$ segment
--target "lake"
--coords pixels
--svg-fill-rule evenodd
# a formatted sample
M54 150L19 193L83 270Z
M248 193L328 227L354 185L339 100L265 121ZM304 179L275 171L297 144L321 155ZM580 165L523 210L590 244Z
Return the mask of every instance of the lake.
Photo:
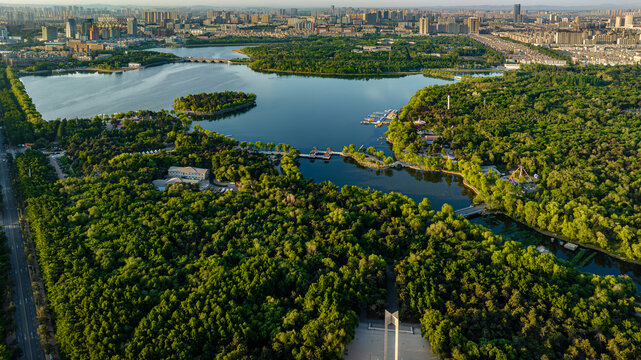
M348 144L371 146L388 152L389 148L382 138L386 129L360 124L361 120L372 112L404 106L417 90L427 86L447 84L451 81L426 77L422 75L365 79L347 78L328 78L256 73L244 65L178 63L115 74L81 73L50 76L28 76L21 78L36 107L45 119L84 117L143 109L157 110L170 108L175 98L193 93L229 90L257 93L257 106L246 112L215 121L196 121L204 128L233 137L241 141L287 143L305 152L313 148L341 150ZM437 211L445 203L451 204L455 210L470 205L473 195L458 177L408 169L383 171L364 168L347 159L335 158L329 161L300 159L300 168L304 175L317 181L330 181L340 186L355 185L382 191L403 193L419 203L426 196ZM569 260L576 255L528 229L502 217L482 217L473 221L511 239L541 246L561 259ZM641 290L641 266L629 264L599 253L579 269L583 271L602 275L613 274L628 274ZM185 57L237 58L242 56L233 50L243 47L228 46L224 47L157 49ZM578 265L593 252L589 249Z

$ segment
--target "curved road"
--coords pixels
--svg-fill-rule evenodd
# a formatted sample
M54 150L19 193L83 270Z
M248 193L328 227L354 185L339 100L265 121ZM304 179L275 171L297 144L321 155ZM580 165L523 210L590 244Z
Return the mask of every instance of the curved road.
M8 246L10 250L10 259L11 267L10 276L13 282L13 300L16 310L14 316L16 324L16 335L18 344L22 351L21 359L43 359L44 355L41 349L40 339L37 333L36 312L27 261L25 255L18 215L7 163L4 137L0 132L0 184L2 188L2 226L8 240Z

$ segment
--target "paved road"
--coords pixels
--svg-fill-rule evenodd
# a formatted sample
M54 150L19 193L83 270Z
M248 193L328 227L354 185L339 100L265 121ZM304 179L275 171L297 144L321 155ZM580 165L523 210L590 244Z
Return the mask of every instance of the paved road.
M54 168L59 179L64 179L65 177L64 173L62 171L56 158L52 155L49 156L49 161L50 163Z
M384 326L382 322L378 323L360 322L359 326L355 330L355 336L351 343L346 346L345 360L384 360ZM432 353L429 343L421 334L420 325L414 325L402 324L399 328L399 359L406 360L438 360L437 356ZM390 325L388 332L388 359L394 359L394 346L395 342L394 333L394 326Z
M3 136L0 132L0 184L2 188L2 226L7 237L10 250L11 276L14 287L13 301L16 308L14 316L16 321L17 338L18 344L23 353L20 359L43 359L44 355L41 349L36 323L36 313L26 257L24 253L24 248L20 228L17 209L15 201L6 158L6 151Z

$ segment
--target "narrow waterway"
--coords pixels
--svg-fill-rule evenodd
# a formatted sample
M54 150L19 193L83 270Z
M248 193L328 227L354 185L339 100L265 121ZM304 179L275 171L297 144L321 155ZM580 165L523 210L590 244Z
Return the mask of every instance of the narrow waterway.
M637 294L641 296L641 266L620 260L603 253L589 249L579 248L573 251L566 248L561 245L558 239L553 240L549 237L532 230L528 227L502 215L489 215L469 220L473 223L481 225L490 229L495 233L511 240L518 241L526 245L536 246L539 251L548 252L565 261L572 262L575 267L584 272L604 276L611 275L615 276L624 275L629 276L633 281L637 287Z

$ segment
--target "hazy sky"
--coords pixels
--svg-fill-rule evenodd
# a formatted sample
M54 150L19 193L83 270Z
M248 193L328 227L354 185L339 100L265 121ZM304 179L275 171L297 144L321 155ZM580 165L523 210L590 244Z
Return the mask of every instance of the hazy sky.
M31 4L76 5L101 4L118 5L157 6L190 6L197 5L231 7L258 6L265 7L295 7L299 8L314 7L327 7L332 4L338 7L346 6L359 7L424 7L469 6L489 5L494 6L510 6L518 2L524 7L532 6L537 8L548 6L552 7L583 8L590 6L601 8L608 8L627 7L636 8L641 7L641 2L637 0L615 0L607 3L602 0L528 0L509 1L501 0L458 0L446 1L424 0L339 0L335 1L313 0L304 0L300 1L290 0L167 0L0 0L1 4Z

